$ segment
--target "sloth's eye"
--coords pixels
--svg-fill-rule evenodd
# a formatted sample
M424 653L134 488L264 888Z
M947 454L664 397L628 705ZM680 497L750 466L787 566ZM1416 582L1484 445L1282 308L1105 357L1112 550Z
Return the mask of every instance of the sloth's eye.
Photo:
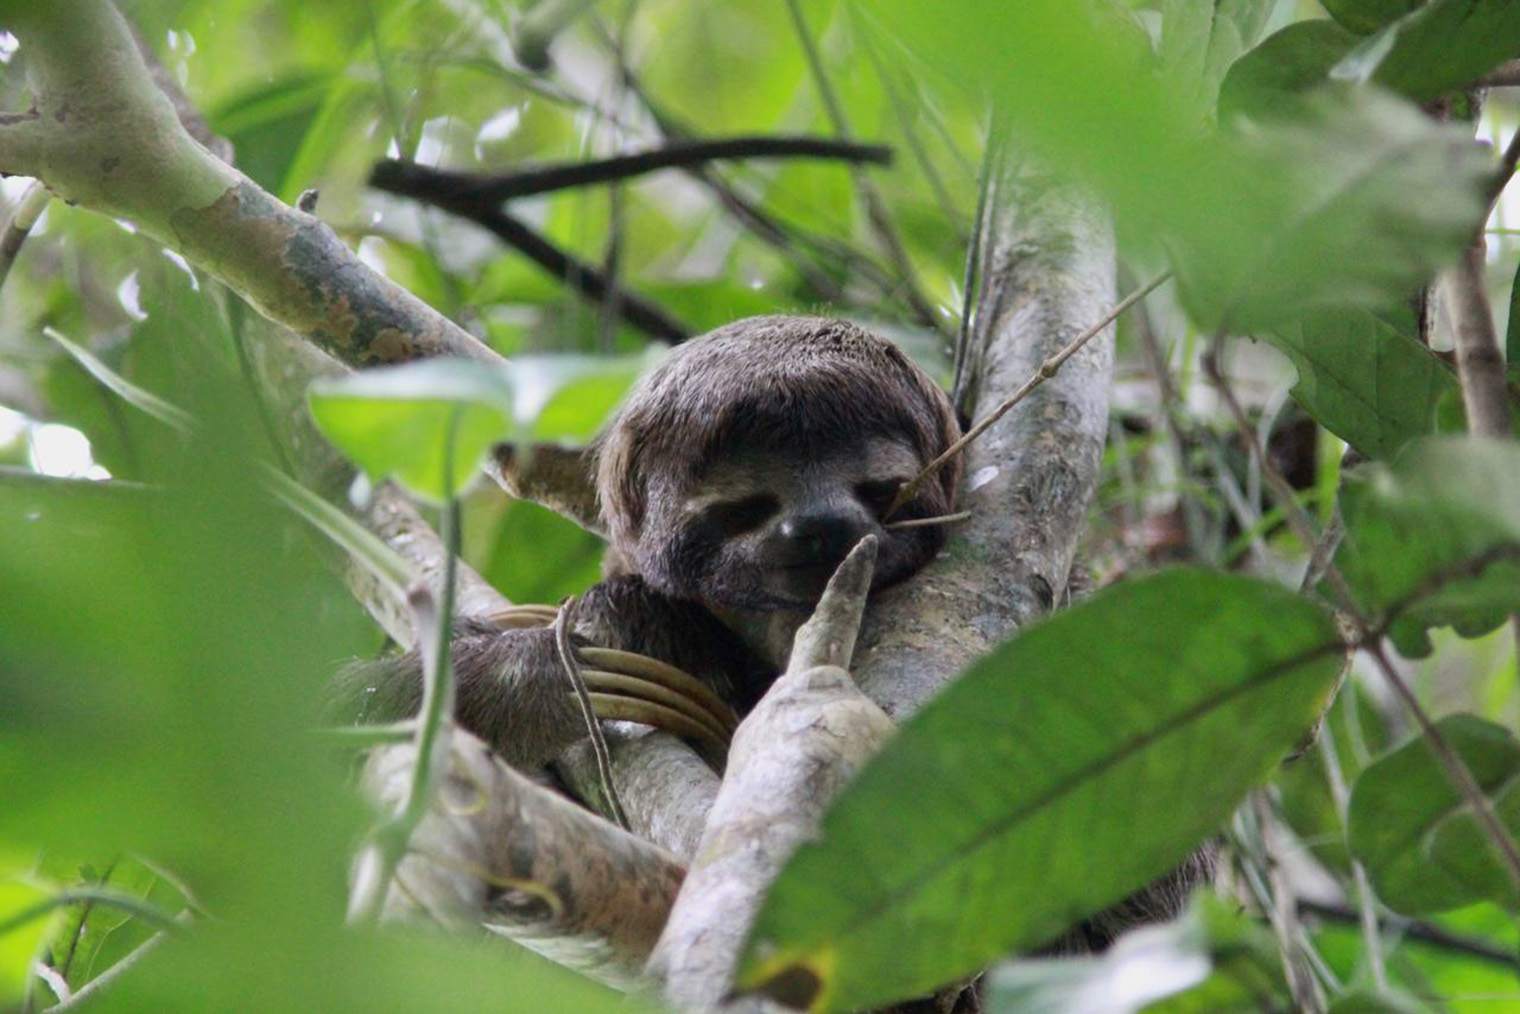
M777 513L781 504L778 498L770 494L757 494L741 499L715 504L705 510L704 517L732 537L756 529Z
M901 486L909 480L905 478L896 477L885 479L862 482L856 486L856 495L873 513L880 515L892 502Z

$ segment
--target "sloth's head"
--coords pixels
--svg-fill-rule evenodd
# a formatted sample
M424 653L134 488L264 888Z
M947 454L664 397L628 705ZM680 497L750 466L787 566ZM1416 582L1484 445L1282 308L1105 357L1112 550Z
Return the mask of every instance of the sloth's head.
M844 555L867 533L878 536L875 588L902 580L925 565L944 543L943 527L885 531L881 516L899 488L960 435L954 412L940 388L895 346L846 321L813 317L769 316L737 321L679 347L641 382L599 443L597 487L613 543L625 563L663 593L717 607L757 610L810 608ZM958 462L944 467L892 521L950 513L960 470Z

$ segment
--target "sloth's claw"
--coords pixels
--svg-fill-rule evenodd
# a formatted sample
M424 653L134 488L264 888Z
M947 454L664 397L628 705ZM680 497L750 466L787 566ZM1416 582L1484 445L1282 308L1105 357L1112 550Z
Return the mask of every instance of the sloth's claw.
M707 722L699 721L686 711L644 698L592 690L589 694L594 714L601 720L636 722L725 749L731 739ZM588 689L594 685L588 676Z
M706 684L677 668L659 660L635 653L592 646L577 646L576 653L596 717L603 720L632 721L726 748L739 721L735 712ZM524 629L551 626L560 614L555 606L526 604L509 606L490 615L491 622L505 629Z
M592 646L578 648L578 654L589 665L599 670L637 678L678 695L706 715L712 724L730 736L740 722L737 714L709 686L680 669L659 660L635 653Z

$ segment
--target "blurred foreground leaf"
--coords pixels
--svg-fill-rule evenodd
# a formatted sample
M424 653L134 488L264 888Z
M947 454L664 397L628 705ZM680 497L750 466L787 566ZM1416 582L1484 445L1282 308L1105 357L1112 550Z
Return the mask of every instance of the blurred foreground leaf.
M0 876L0 1008L9 1009L13 1006L19 1007L27 995L33 961L40 958L44 945L63 920L57 910L9 926L46 901L52 892L38 885L16 878Z
M1203 330L1250 331L1285 324L1311 308L1376 307L1402 299L1463 248L1481 219L1489 159L1464 128L1434 122L1410 102L1367 88L1327 91L1306 97L1301 118L1268 124L1237 121L1237 130L1210 130L1197 113L1198 68L1190 60L1159 66L1142 34L1113 6L1093 0L1036 0L994 5L953 2L927 5L899 0L884 5L884 21L969 96L992 94L1018 148L1035 151L1053 170L1094 187L1114 211L1124 234L1135 243L1160 246L1174 259L1188 310Z
M1010 950L1046 944L1070 925L1167 872L1223 821L1249 788L1263 779L1323 707L1339 673L1340 642L1326 613L1281 588L1229 575L1177 570L1114 587L1024 632L978 663L912 719L844 793L826 818L821 842L802 847L784 870L757 919L737 982L758 989L777 975L813 975L819 984L814 1010L848 1010L922 994Z
M1238 115L1261 121L1297 115L1302 109L1302 94L1326 82L1330 71L1356 43L1356 37L1332 21L1321 19L1294 23L1273 34L1232 65L1221 86L1219 97L1219 119L1225 123Z

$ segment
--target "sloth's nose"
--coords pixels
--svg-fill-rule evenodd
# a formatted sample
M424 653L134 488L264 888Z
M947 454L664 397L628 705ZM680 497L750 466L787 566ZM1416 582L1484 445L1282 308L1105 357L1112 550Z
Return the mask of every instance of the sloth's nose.
M793 515L780 521L779 531L784 566L798 566L837 565L857 542L867 534L867 528L860 520L847 514L835 512Z

